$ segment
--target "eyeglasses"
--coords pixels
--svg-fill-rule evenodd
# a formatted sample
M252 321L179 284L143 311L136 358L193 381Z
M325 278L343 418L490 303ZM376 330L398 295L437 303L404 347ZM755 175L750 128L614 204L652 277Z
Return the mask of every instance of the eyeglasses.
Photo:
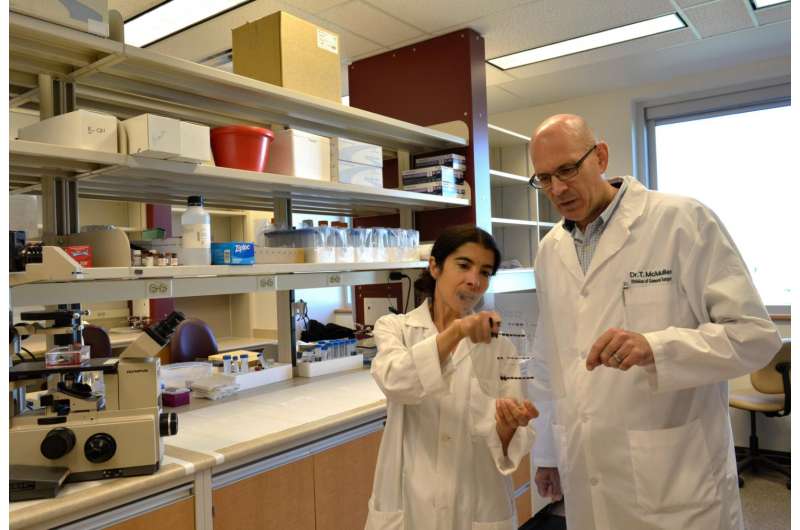
M571 165L564 166L553 173L538 173L533 175L528 182L530 186L537 189L549 189L552 185L553 176L563 183L573 179L578 175L581 165L585 160L596 148L598 144L594 144L577 162Z

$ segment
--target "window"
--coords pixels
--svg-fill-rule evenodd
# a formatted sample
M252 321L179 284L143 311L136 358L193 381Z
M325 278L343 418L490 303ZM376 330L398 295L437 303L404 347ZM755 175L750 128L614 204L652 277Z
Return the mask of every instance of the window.
M730 98L718 97L647 108L644 112L648 130L649 180L652 187L661 191L693 197L710 207L720 218L735 242L747 265L762 299L772 312L788 313L797 263L792 253L797 238L790 212L797 207L793 190L800 158L793 136L788 96L780 97L785 91L770 91L772 97L764 98L764 90L751 91L751 99L762 99L745 104L747 94L738 93L732 106Z

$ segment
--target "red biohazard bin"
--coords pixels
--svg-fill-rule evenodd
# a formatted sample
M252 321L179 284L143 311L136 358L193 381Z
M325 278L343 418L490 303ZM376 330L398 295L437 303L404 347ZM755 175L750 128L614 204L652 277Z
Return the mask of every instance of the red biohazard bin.
M211 129L211 146L216 166L261 172L265 171L269 154L269 147L274 139L274 134L268 129L251 126L236 125L232 126L219 127Z

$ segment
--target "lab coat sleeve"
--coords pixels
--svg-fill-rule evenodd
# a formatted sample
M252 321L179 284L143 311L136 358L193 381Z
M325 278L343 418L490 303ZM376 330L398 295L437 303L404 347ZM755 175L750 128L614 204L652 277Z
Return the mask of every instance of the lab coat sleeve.
M446 392L446 387L442 374L435 334L412 345L406 345L403 336L403 315L386 315L377 320L373 332L377 348L377 353L371 364L371 373L376 382L388 399L405 404L417 404L426 396Z
M770 319L742 258L729 235L720 221L710 210L696 202L693 210L696 235L689 248L681 249L680 280L693 312L701 323L696 329L673 327L644 334L654 352L655 368L648 370L651 388L655 391L672 391L721 382L745 375L765 366L780 348L781 340L776 328Z
M534 378L526 382L526 394L536 407L540 415L532 422L537 435L531 456L535 467L557 467L558 462L557 449L555 445L553 428L554 416L554 396L551 383L551 372L547 362L548 357L556 357L553 336L552 322L547 311L547 299L540 274L536 272L536 279L538 306L539 312L532 350L532 359L528 362L527 373ZM534 267L537 272L540 267Z

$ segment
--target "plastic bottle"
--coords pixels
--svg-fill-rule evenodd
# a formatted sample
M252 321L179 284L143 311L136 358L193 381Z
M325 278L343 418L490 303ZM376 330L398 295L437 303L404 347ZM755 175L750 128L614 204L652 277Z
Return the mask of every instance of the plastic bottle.
M249 371L249 355L247 354L242 354L240 357L241 366L240 373L248 373Z
M210 245L211 241L210 216L203 208L204 200L203 196L190 196L187 201L188 209L181 217L182 233L182 241L180 261L181 265L211 265Z
M229 354L225 354L224 356L223 354L223 367L224 365L223 371L226 375L231 373L231 357Z

